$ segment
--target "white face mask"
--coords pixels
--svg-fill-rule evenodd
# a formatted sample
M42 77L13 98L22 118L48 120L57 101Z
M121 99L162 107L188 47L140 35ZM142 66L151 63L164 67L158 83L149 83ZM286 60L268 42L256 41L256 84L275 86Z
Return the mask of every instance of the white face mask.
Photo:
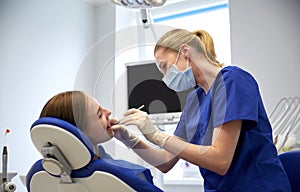
M171 89L177 92L185 91L191 88L195 87L196 83L195 82L194 76L192 70L192 68L188 66L189 64L189 59L187 59L187 69L184 71L183 72L179 71L176 65L179 55L180 52L178 52L177 58L175 62L170 68L164 78L162 79L167 86Z

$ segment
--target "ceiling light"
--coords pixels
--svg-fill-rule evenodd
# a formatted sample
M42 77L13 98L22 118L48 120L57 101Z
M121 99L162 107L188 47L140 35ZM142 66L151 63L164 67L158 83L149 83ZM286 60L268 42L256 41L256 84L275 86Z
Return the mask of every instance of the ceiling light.
M141 8L146 9L144 8L158 7L163 5L166 1L167 0L110 0L117 5L130 8Z

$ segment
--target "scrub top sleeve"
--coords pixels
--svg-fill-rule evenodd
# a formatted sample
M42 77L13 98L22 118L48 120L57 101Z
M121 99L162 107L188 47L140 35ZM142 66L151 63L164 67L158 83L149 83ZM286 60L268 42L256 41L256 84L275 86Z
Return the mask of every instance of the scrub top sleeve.
M181 138L185 140L187 140L186 130L185 125L186 125L185 122L185 110L184 110L181 115L180 120L177 126L175 132L174 130L174 135Z
M258 109L259 93L257 84L253 77L248 73L238 68L238 69L232 68L236 70L224 71L221 77L215 82L219 84L217 84L215 90L212 97L213 106L213 116L214 128L224 123L234 120L243 120L243 128L250 129L256 126L258 119Z

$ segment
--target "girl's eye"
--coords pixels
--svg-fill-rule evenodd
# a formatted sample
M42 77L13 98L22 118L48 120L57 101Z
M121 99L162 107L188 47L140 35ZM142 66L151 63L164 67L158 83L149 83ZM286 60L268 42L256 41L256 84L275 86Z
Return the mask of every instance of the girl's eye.
M102 117L102 113L99 113L98 116L98 118L101 118Z

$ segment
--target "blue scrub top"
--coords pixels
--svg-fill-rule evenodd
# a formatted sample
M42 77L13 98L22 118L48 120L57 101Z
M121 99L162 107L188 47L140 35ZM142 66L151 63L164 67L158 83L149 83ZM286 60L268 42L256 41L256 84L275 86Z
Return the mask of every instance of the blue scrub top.
M282 191L287 192L291 191L289 180L277 155L277 151L273 143L272 134L272 129L270 124L260 95L258 86L255 80L250 74L238 67L234 66L229 66L222 69L207 94L200 86L189 94L179 124L173 134L184 139L193 144L204 145L210 146L212 143L212 136L214 127L233 120L242 120L242 126L239 139L232 162L228 171L224 176L219 175L209 170L199 167L201 173L204 179L204 189L208 192L218 191L231 192L251 192Z

